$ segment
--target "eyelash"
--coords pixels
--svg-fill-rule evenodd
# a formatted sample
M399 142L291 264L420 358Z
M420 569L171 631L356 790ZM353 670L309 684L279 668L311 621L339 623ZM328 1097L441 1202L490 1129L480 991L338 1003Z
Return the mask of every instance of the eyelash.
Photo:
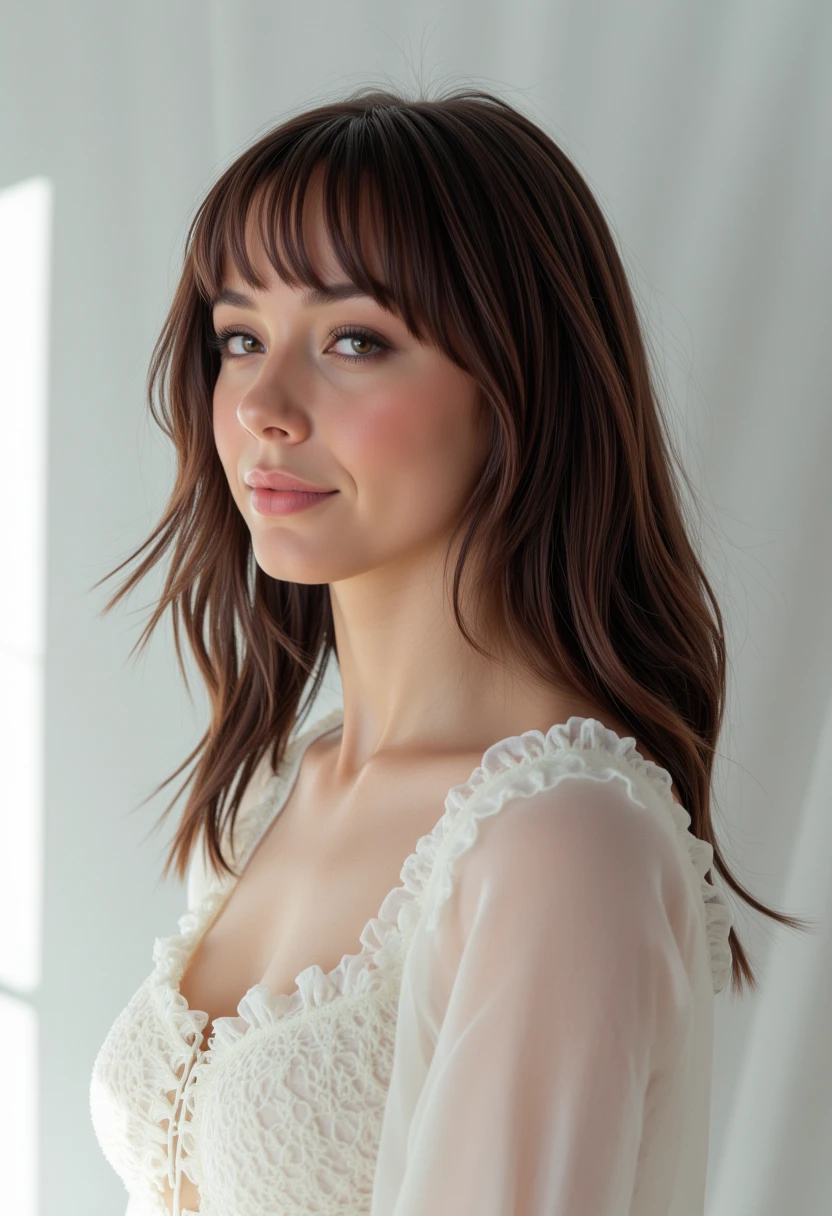
M386 343L382 342L375 334L361 327L345 326L332 331L329 336L337 340L347 337L358 337L377 346L380 350L367 354L350 356L333 352L342 361L355 363L378 358L389 349ZM249 332L232 327L224 327L208 338L209 344L219 352L221 360L234 360L246 357L245 355L228 353L227 343L234 336L247 337L259 341ZM245 352L249 354L256 352Z

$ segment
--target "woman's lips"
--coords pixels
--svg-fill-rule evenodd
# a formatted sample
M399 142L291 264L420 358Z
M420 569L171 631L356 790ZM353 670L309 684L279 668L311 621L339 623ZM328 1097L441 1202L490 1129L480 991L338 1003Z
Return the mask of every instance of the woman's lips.
M262 515L285 515L294 513L319 504L337 494L337 490L324 493L296 490L287 491L264 488L254 488L250 491L252 508Z

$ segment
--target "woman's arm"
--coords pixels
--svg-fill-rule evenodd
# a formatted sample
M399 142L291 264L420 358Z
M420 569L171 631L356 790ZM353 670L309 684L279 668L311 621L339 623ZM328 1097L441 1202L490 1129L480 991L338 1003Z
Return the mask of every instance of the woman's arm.
M665 1059L675 1060L689 1028L693 999L688 966L695 934L703 932L694 888L673 838L676 826L631 801L622 783L572 779L544 792L513 800L479 823L478 838L458 860L453 895L442 911L431 948L414 938L413 966L406 967L401 1021L378 1161L372 1216L577 1216L625 1216L629 1213L642 1137L648 1084ZM432 1013L412 1017L437 974L449 977L434 1044L430 1044ZM416 1085L420 1063L428 1059L424 1082Z

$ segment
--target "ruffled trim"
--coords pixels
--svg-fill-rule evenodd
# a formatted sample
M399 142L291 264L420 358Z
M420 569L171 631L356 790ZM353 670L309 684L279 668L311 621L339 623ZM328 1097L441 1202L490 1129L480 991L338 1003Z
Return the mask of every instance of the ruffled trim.
M455 863L477 840L479 820L493 814L518 793L534 793L555 787L565 776L580 773L597 780L609 780L616 772L625 779L631 799L640 802L632 778L636 777L654 789L687 846L688 855L696 873L704 906L707 940L714 993L723 990L731 976L732 956L728 937L735 916L723 893L706 880L713 863L713 846L690 833L691 814L672 797L672 776L666 769L643 757L637 750L634 737L622 737L596 719L573 716L566 723L553 725L545 734L536 728L502 740L487 749L481 764L464 784L451 788L447 798L446 836L454 833L435 878L428 928L436 928L440 908L451 896ZM528 766L548 756L558 760L554 768ZM503 782L495 780L505 773L513 773L515 779ZM613 765L598 762L612 759Z
M254 1029L268 1027L300 1012L321 1008L341 998L382 989L388 981L391 964L399 960L401 943L409 938L422 911L426 891L432 881L432 901L427 928L436 928L439 911L452 892L454 864L477 840L479 820L495 812L518 792L518 781L525 781L523 793L551 787L566 774L582 773L606 781L616 772L626 780L631 798L639 801L633 778L638 778L655 790L686 843L689 858L697 874L704 907L714 992L722 991L730 977L732 961L728 935L735 918L723 894L705 879L713 861L713 847L690 833L691 815L672 797L670 772L639 754L633 737L622 738L595 719L572 716L567 723L553 725L545 734L535 728L491 745L467 781L448 790L443 814L431 832L418 840L415 851L403 863L399 885L387 894L376 917L370 920L360 935L360 953L345 955L335 969L327 973L316 963L296 975L296 989L290 994L274 994L266 984L255 985L242 997L234 1017L217 1017L204 1057L206 1062ZM186 1044L194 1029L202 1031L208 1016L189 1009L177 988L193 949L237 879L229 877L208 892L197 907L179 918L180 934L155 940L156 982L172 988L170 1011ZM271 818L278 791L272 791L243 823L243 865ZM327 732L343 720L343 707L337 707L289 744L298 747ZM533 763L547 757L558 758L557 771ZM514 774L511 781L499 780L506 772ZM285 772L292 771L294 755Z
M251 1030L272 1027L287 1017L324 1006L340 998L377 990L387 982L387 966L399 958L401 941L407 940L421 913L425 893L433 877L432 903L427 928L436 927L439 910L452 893L454 863L476 841L479 819L494 813L518 792L517 781L496 780L509 771L532 782L531 792L550 787L565 775L582 772L606 781L617 771L626 781L631 798L639 800L632 778L636 776L656 790L684 839L698 878L705 909L709 953L714 991L720 991L729 980L732 960L727 938L734 916L724 897L705 877L712 865L713 847L690 833L691 815L672 797L670 772L639 754L633 737L622 738L597 720L574 716L564 724L556 724L545 734L535 729L500 741L487 749L480 764L465 783L451 788L446 796L444 813L432 831L418 840L415 852L404 861L400 876L402 884L387 895L376 918L370 921L361 934L362 952L345 956L334 970L326 974L317 963L305 969L296 978L297 989L291 994L274 994L266 984L256 985L240 1000L237 1017L216 1019L209 1045L212 1053L231 1047ZM558 757L557 774L531 763L548 756ZM343 716L340 708L325 720L327 730ZM601 768L596 762L599 756L616 761Z
M408 939L418 920L423 895L444 830L444 818L434 828L432 832L418 840L415 852L406 859L400 873L402 884L390 891L383 901L377 916L369 921L360 935L361 952L347 955L327 974L317 963L307 967L295 977L297 988L290 994L274 994L266 984L257 984L245 994L238 1005L238 1017L217 1017L209 1046L212 1056L230 1047L252 1030L273 1026L287 1017L326 1006L338 999L377 992L389 984L393 969L401 957L400 943Z
M205 1050L201 1046L209 1015L205 1011L191 1009L178 988L191 957L238 880L236 873L214 876L201 900L178 918L178 933L155 938L153 946L154 968L147 981L161 1024L169 1029L171 1040L156 1094L151 1100L148 1111L150 1134L143 1153L142 1178L153 1178L159 1192L164 1178L172 1188L181 1169L198 1188L202 1180L196 1124L198 1080L203 1066L210 1061L210 1043ZM274 816L276 805L286 799L286 783L292 780L299 751L310 738L326 732L340 721L343 711L339 708L298 736L290 736L280 773L268 780L259 797L237 819L234 827L233 860L239 874ZM181 1216L191 1216L184 1208Z
M404 874L406 885L394 887L382 904L380 913L368 923L360 935L361 951L356 955L344 955L336 968L327 973L315 962L296 976L297 989L290 993L273 993L267 984L255 984L243 997L237 1008L238 1018L215 1018L213 1034L207 1044L214 1055L233 1045L250 1031L273 1026L294 1014L324 1007L340 998L380 991L389 984L390 975L400 956L399 944L415 926L418 916L418 897L423 889L412 882L412 870Z
M378 914L360 934L361 953L345 956L332 972L326 973L315 963L296 976L297 989L290 995L273 994L264 983L253 987L240 1000L237 1017L216 1017L214 1031L201 1055L206 1058L252 1029L271 1024L298 1011L324 1006L337 998L383 987L387 965L396 957L399 938L413 928L419 912L415 905L435 851L424 836L403 866L400 877L404 885L388 893ZM186 1048L190 1048L195 1031L199 1042L209 1015L192 1009L177 988L195 949L237 882L237 876L226 875L216 880L196 906L178 917L179 933L155 939L153 955L155 965L152 980L164 994L166 1012ZM285 798L285 784L294 770L299 750L341 723L344 709L338 706L295 738L290 738L282 770L285 779L270 783L261 801L236 823L234 856L240 873L274 815L275 802Z
M236 884L238 876L224 874L215 877L200 901L178 918L178 933L155 938L153 949L154 972L152 978L157 985L177 987L201 938ZM310 740L310 735L317 737L338 724L344 711L338 706L301 735L290 738L284 758L282 771L269 782L261 798L236 820L234 831L235 841L233 851L235 862L240 872L274 816L275 805L285 797L285 785L294 770L298 752Z

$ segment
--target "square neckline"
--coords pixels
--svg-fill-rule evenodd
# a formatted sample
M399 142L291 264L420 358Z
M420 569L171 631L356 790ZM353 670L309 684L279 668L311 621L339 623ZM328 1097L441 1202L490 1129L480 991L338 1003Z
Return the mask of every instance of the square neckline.
M243 851L239 873L223 885L210 887L194 910L198 914L201 905L214 898L214 903L208 916L194 928L193 935L188 942L187 952L173 977L168 980L169 987L179 997L183 1007L189 1014L204 1017L206 1028L210 1021L214 1033L209 1037L205 1049L200 1044L199 1055L203 1057L212 1053L211 1043L218 1024L236 1022L240 1016L240 1009L256 990L266 990L273 1000L291 1000L299 992L298 977L317 970L328 977L335 973L351 955L345 954L333 970L325 974L318 963L299 971L292 994L275 993L261 981L251 986L238 1001L236 1015L220 1015L211 1021L208 1012L191 1006L180 990L191 962L205 937L218 919L269 829L283 811L297 785L303 759L311 744L338 729L343 719L343 710L339 709L324 716L303 735L296 736L294 743L297 749L291 760L283 782L283 794L267 800L268 811ZM282 774L278 771L269 782L279 781ZM336 714L338 719L330 726L325 725ZM366 932L366 925L361 936Z
M278 993L262 981L251 986L239 999L236 1014L218 1016L211 1022L212 1032L206 1042L204 1031L210 1020L208 1012L191 1007L181 992L181 985L197 949L218 918L265 835L287 804L297 784L303 758L312 743L336 730L343 722L344 707L339 705L293 741L298 748L285 775L282 796L278 793L273 802L267 793L261 802L267 809L262 821L242 851L240 872L232 879L210 887L190 915L192 926L187 935L179 940L182 946L175 967L167 969L166 986L190 1021L202 1021L198 1052L200 1058L211 1057L217 1040L227 1043L243 1037L249 1028L279 1021L295 1011L326 1005L342 994L340 988L352 963L354 972L379 969L372 967L374 953L379 946L373 943L374 925L385 924L384 911L395 904L397 914L402 902L410 898L407 880L396 885L386 895L377 914L368 920L358 937L358 952L344 954L334 968L327 972L316 962L296 974L294 988L288 993ZM406 857L400 870L400 877L405 877L416 865L423 850L440 845L451 812L456 810L454 791L469 789L487 757L515 739L530 735L545 735L534 729L500 740L490 745L465 782L448 790L442 813L432 829L418 840L414 851ZM567 721L549 728L546 737L559 730L568 730L571 723L590 721L580 715L571 715ZM609 732L621 743L622 737L593 718L603 730ZM281 780L280 770L269 781L267 789L271 792L272 782ZM172 939L158 939L162 947Z

